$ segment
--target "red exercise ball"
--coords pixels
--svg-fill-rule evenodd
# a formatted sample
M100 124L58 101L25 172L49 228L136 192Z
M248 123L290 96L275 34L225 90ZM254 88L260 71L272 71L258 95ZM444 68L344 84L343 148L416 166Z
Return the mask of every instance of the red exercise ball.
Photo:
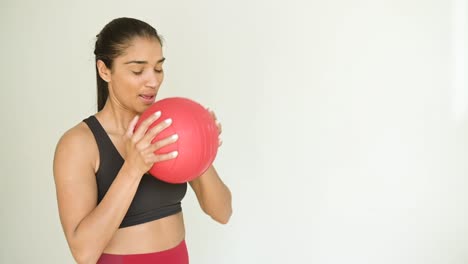
M157 101L142 113L135 129L136 130L141 122L157 111L161 111L161 115L158 120L151 124L148 130L168 118L172 118L172 124L157 135L152 142L158 141L174 134L179 136L178 140L174 143L168 145L156 151L156 154L168 153L174 151L178 151L178 156L173 159L155 163L149 171L151 175L163 181L171 183L182 183L190 181L196 178L205 172L213 162L216 156L218 148L218 130L215 121L210 112L197 102L186 98L176 97L172 97Z

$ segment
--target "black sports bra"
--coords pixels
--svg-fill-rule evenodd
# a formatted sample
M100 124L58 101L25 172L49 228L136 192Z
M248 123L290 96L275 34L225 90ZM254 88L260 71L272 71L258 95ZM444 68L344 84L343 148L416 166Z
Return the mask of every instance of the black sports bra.
M175 214L181 211L181 201L186 193L187 187L187 183L177 184L166 183L146 173L142 178L132 202L120 226L120 228L136 225L151 221ZM100 164L96 174L96 178L98 190L98 204L102 200L113 181L124 164L124 160L106 132L95 116L91 116L83 121L88 125L94 136L99 150Z

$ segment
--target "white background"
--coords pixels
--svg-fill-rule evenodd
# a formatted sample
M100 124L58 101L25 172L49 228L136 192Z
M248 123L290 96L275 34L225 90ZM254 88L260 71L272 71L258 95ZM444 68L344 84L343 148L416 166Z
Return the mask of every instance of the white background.
M93 46L96 34L111 19L122 16L139 18L153 25L165 39L166 77L160 97L183 96L192 98L214 109L223 125L223 144L215 163L222 178L232 190L234 213L228 226L219 225L201 212L190 190L183 203L191 263L219 263L418 264L468 264L468 144L467 24L467 3L463 0L341 0L319 1L280 0L194 1L4 1L0 2L0 94L1 102L0 263L73 263L59 222L52 171L53 150L61 134L96 110Z

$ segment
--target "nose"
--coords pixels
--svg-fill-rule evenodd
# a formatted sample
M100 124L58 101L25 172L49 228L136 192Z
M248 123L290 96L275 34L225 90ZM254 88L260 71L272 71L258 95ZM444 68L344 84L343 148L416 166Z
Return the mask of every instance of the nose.
M160 74L159 74L155 72L151 72L148 77L146 86L153 88L157 88L160 84L161 83L161 79Z

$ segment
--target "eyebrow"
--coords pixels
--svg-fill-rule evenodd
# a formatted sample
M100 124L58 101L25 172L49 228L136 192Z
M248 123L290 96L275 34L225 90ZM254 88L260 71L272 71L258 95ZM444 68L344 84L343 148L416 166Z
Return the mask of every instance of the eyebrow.
M123 64L129 64L133 63L138 64L148 64L148 61L141 61L137 60L134 60L126 62ZM164 62L166 58L164 56L163 58L157 61L157 64Z

